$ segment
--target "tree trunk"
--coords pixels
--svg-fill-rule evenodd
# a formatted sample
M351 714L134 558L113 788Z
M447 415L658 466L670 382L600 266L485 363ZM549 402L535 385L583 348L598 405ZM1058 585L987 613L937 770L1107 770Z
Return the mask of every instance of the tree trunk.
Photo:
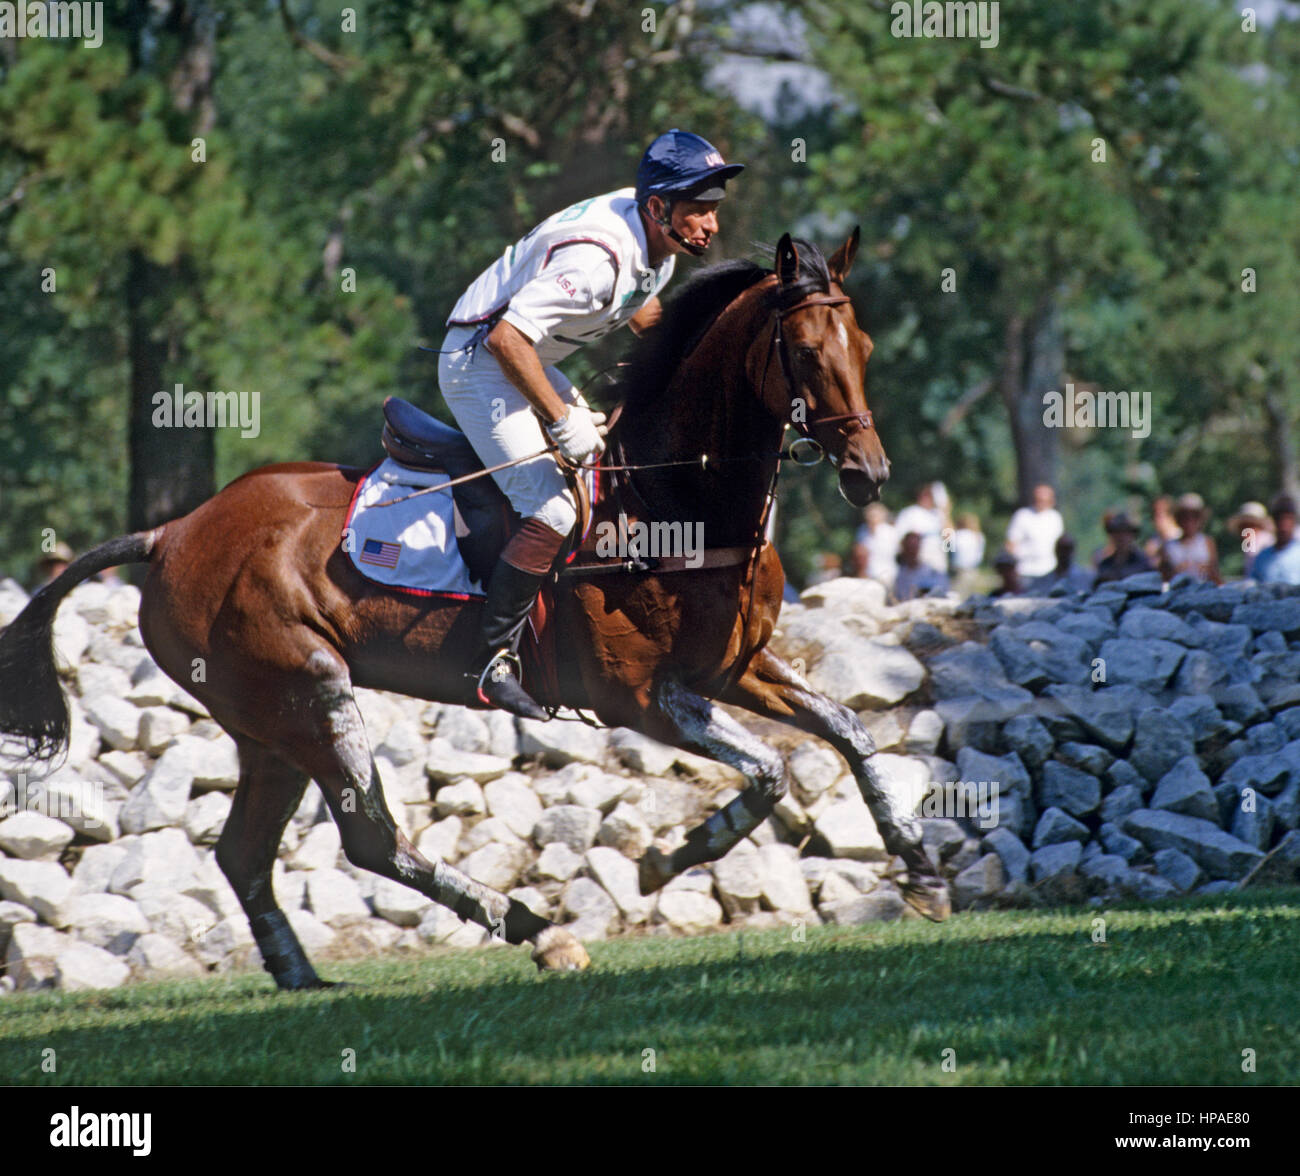
M1269 433L1282 491L1295 497L1300 497L1300 463L1297 459L1291 416L1284 398L1275 391L1265 391L1264 400L1266 413L1269 423Z
M1012 313L1005 322L1002 363L998 381L999 390L1008 413L1017 465L1017 497L1020 505L1031 504L1034 487L1042 482L1056 487L1059 470L1059 437L1057 431L1044 425L1044 395L1051 390L1064 391L1060 383L1064 365L1063 339L1054 301L1046 297L1032 318Z

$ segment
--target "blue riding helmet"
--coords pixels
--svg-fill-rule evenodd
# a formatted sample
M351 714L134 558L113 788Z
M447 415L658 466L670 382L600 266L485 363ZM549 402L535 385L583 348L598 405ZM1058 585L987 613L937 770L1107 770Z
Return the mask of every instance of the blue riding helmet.
M656 139L647 149L639 164L636 180L636 201L643 206L650 195L672 196L701 200L720 200L725 196L724 183L745 169L742 164L726 164L720 152L702 137L674 128Z

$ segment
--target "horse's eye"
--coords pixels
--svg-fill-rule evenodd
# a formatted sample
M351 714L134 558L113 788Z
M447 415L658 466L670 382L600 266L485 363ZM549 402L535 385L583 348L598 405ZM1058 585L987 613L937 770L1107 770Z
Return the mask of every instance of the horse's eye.
M818 349L812 346L799 346L795 348L795 355L800 362L807 363L813 363L817 361Z

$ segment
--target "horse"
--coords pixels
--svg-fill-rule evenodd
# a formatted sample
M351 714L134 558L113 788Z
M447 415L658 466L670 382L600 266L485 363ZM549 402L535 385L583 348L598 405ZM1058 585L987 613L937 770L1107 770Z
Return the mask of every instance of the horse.
M872 738L854 712L820 694L768 648L782 600L785 574L764 532L788 421L835 464L841 494L855 507L877 498L890 467L865 398L865 366L873 346L842 289L860 241L857 229L829 259L807 242L781 237L771 270L744 259L706 267L669 303L659 324L634 345L621 386L623 403L597 467L602 483L586 538L554 577L551 624L557 655L545 704L591 711L599 720L738 768L746 787L669 851L653 846L637 864L641 893L650 894L690 867L718 859L768 817L788 786L784 758L723 709L724 704L780 721L828 741L847 761L889 852L905 866L904 899L923 915L940 922L952 911L947 888L922 846L920 825L901 792L877 773ZM239 780L215 854L249 921L265 967L282 990L324 987L276 900L270 879L280 840L311 779L320 787L352 864L411 887L512 944L530 944L539 970L581 970L591 961L573 933L442 861L422 857L391 817L353 690L361 686L481 709L468 669L475 654L480 600L406 596L362 577L341 548L345 513L364 470L326 463L289 463L250 470L184 517L97 545L36 594L0 637L0 731L36 760L54 759L68 743L69 715L51 648L55 611L73 586L108 566L147 561L138 621L145 645L161 669L199 699L238 746ZM707 548L694 559L611 559L592 544L603 528L640 520L701 525Z

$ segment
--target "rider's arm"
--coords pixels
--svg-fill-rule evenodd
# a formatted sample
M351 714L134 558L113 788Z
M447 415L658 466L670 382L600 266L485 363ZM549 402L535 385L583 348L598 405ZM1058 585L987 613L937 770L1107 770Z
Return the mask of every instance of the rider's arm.
M640 336L647 330L657 325L662 315L662 306L657 295L654 295L645 303L639 311L628 320L628 325L636 335Z
M545 374L534 343L515 326L503 319L492 329L486 340L489 350L501 367L503 373L539 413L547 424L552 424L565 416L569 408L560 397Z

